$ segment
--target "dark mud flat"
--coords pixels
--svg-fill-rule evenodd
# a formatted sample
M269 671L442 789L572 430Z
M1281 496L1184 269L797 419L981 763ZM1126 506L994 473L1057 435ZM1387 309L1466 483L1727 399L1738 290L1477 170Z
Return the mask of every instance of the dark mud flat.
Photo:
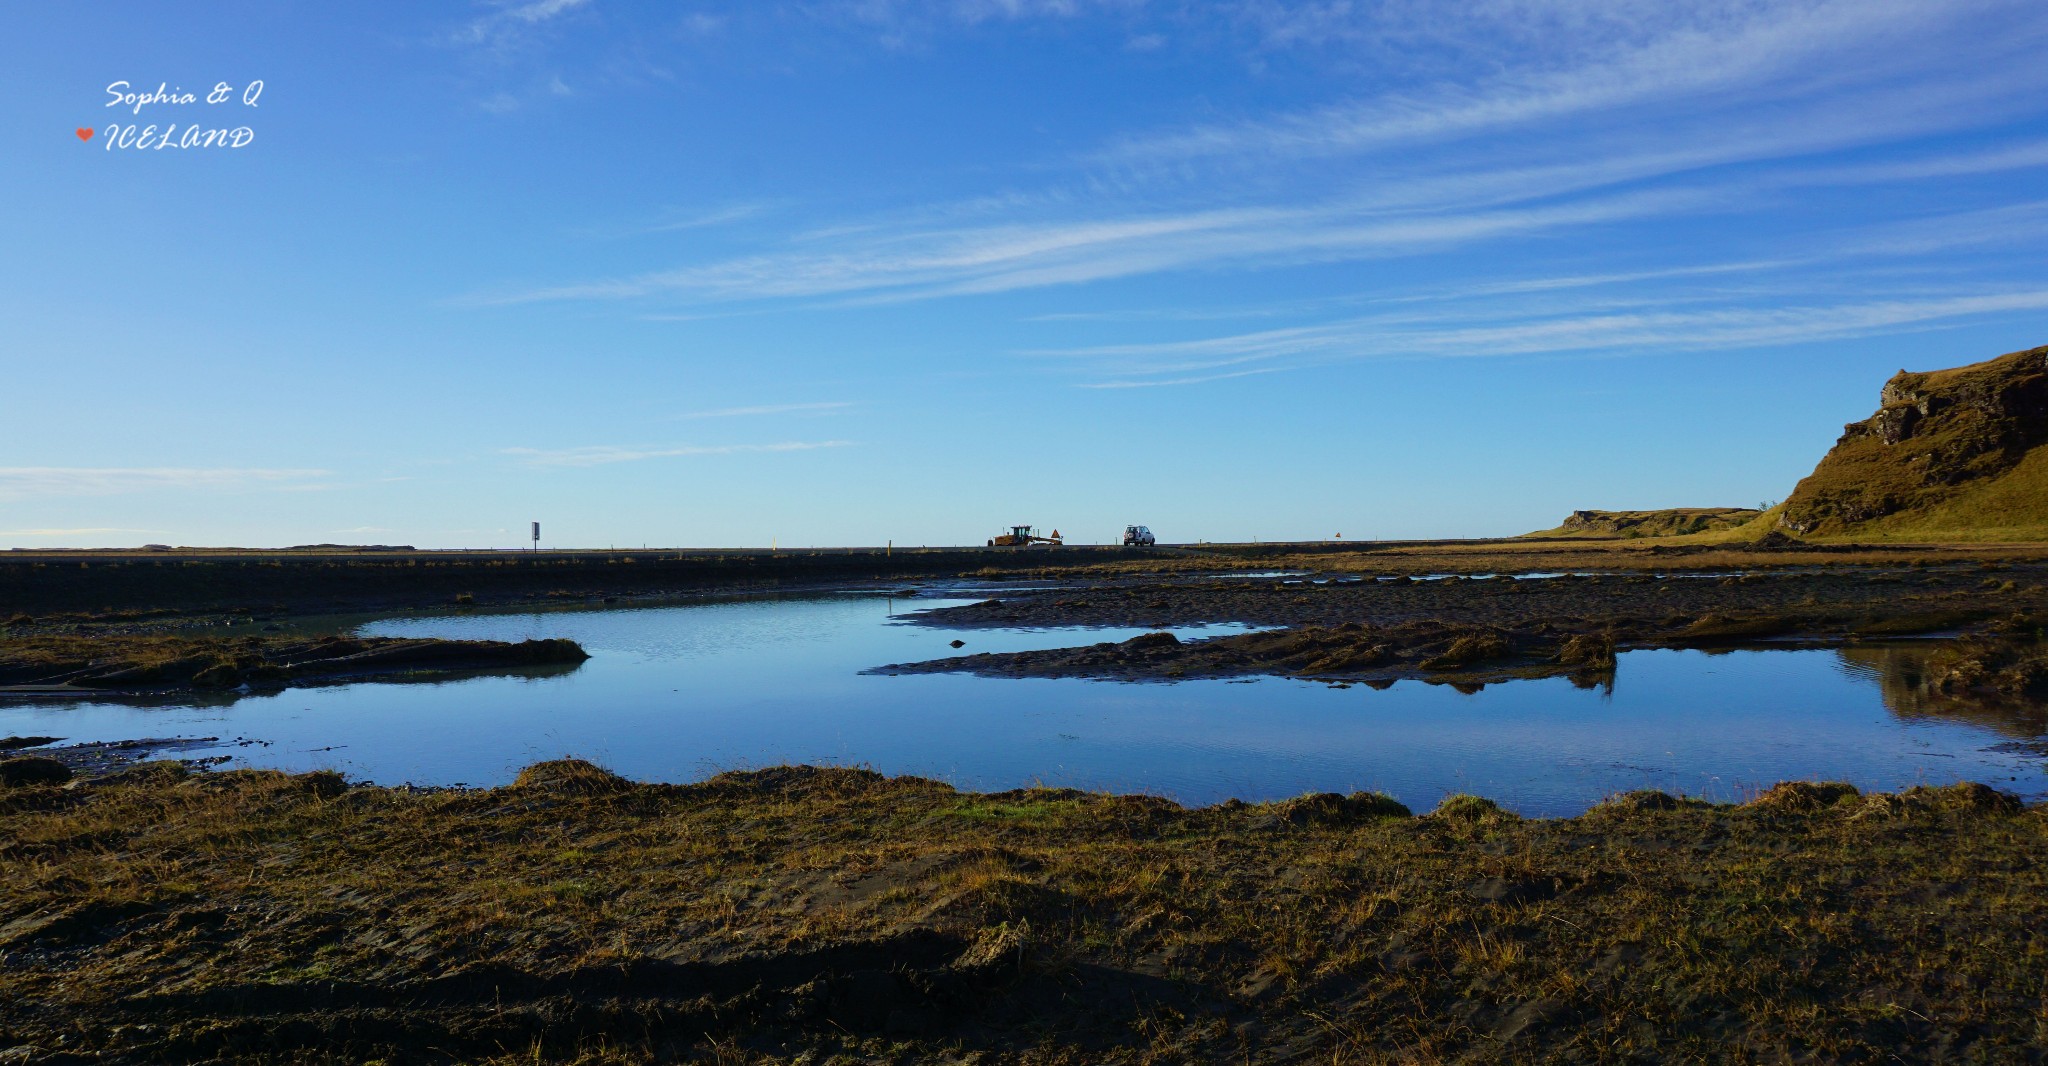
M1264 626L1332 626L1352 622L1386 626L1418 621L1508 627L1576 620L1624 629L1696 621L1706 616L1775 617L1845 628L1962 621L2048 607L2048 565L2018 563L1996 566L1766 571L1741 574L1617 574L1539 578L1374 579L1331 573L1329 582L1237 579L1133 582L1072 580L1066 588L1001 595L993 600L923 612L911 621L946 628L1037 626L1177 626L1233 622Z
M1760 642L1825 644L1982 629L2034 637L2048 613L2048 569L2027 565L1998 569L1802 571L1712 576L1650 575L1414 579L1238 580L1077 585L922 612L910 620L930 626L1159 626L1240 622L1279 629L1184 643L1165 633L1059 650L974 655L879 667L883 674L963 672L1002 677L1077 677L1132 681L1275 675L1380 684L1419 678L1463 686L1522 678L1565 676L1590 686L1611 678L1617 652L1645 648L1727 647Z
M578 664L589 657L574 641L555 639L517 642L330 636L315 639L254 636L233 639L161 635L10 635L0 636L0 697L47 698L53 696L161 695L184 692L220 692L244 687L275 688L364 678L421 677Z
M955 1062L1114 1063L1255 1062L2038 1061L2044 1033L2041 975L2048 937L2048 816L1980 785L1863 796L1843 785L1781 785L1738 807L1630 793L1572 820L1524 821L1476 797L1454 797L1423 818L1371 793L1187 810L1159 799L1046 790L971 795L928 780L799 767L724 775L694 786L636 785L579 762L536 765L505 789L424 793L348 784L336 775L136 767L98 782L0 789L0 1060L46 1062Z
M989 677L1068 677L1128 681L1149 681L1279 675L1386 687L1398 680L1421 679L1468 688L1504 680L1567 676L1585 688L1612 681L1617 649L1609 637L1576 635L1539 626L1523 632L1419 622L1385 629L1349 623L1333 627L1312 626L1184 642L1169 633L1146 634L1118 643L1012 653L987 653L875 668L876 675L966 672Z

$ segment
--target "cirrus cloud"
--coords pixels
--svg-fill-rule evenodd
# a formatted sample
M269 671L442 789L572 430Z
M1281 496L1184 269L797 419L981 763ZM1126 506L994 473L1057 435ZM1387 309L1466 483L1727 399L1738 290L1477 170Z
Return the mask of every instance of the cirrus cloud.
M839 440L813 442L786 442L767 444L648 446L593 445L559 449L542 449L519 447L501 449L501 454L517 457L533 467L585 467L662 458L757 453L776 453L806 451L850 446L852 442Z
M113 495L145 491L178 490L234 491L253 489L306 489L311 481L327 476L329 471L312 469L157 467L0 467L0 501L52 496Z

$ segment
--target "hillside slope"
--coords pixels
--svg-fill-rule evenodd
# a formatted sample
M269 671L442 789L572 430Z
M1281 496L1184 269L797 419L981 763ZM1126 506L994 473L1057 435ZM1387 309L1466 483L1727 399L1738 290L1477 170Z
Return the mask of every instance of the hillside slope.
M1733 529L1752 521L1761 513L1754 508L1671 508L1658 510L1614 511L1586 510L1573 511L1558 527L1523 535L1529 537L1629 538L1680 536Z
M2048 347L2040 347L1961 367L1925 373L1900 372L1882 387L1879 410L1869 418L1847 426L1836 444L1786 500L1776 524L1794 534L1831 539L1914 540L2048 540L2048 419Z

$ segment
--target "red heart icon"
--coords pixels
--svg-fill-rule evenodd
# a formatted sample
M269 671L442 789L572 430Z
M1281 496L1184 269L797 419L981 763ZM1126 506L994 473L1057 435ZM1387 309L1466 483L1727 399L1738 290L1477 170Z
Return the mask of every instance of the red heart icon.
M75 131L81 141L89 141L95 135L95 130L88 128L80 128Z

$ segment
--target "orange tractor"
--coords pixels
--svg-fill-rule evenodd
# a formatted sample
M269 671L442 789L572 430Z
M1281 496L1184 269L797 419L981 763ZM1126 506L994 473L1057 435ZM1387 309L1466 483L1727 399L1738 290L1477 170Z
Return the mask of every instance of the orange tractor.
M1033 534L1031 526L1025 525L1010 526L1010 532L996 536L987 542L988 547L1022 547L1038 544L1053 546L1059 546L1064 543L1059 532L1056 528L1050 536L1040 536Z

